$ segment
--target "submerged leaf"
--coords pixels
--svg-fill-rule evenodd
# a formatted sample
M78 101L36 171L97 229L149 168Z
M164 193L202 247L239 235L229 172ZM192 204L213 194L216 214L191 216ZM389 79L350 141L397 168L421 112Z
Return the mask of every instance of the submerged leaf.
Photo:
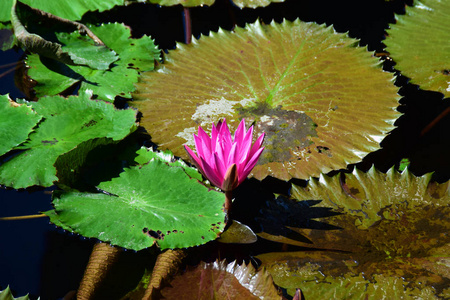
M9 99L9 95L0 95L0 116L1 114L0 123L0 156L6 153L26 140L30 132L32 132L34 126L38 123L41 118L41 116L32 111L31 107L24 104L19 105Z
M437 91L443 93L446 97L450 96L450 31L448 27L450 11L450 1L430 0L423 0L419 1L415 0L413 7L406 7L406 15L396 15L396 24L392 25L387 31L388 35L384 42L390 54L396 63L396 69L400 70L402 74L411 78L411 82L419 85L424 89Z
M16 188L23 188L34 185L49 186L57 179L54 164L59 156L73 149L83 142L91 139L105 137L115 140L121 140L136 129L136 110L116 110L112 104L101 101L90 100L90 95L84 93L78 97L72 96L65 98L57 96L41 98L39 102L28 103L38 114L43 116L43 120L35 131L29 135L29 140L21 146L16 148L24 151L0 166L0 184Z
M253 171L253 176L260 180L269 175L286 180L293 178L304 178L344 167L349 163L357 162L368 153L380 148L379 143L393 127L392 125L399 114L395 110L398 104L397 88L392 84L392 75L382 71L377 60L363 48L355 47L356 41L336 32L332 28L310 23L285 21L281 24L262 25L258 22L231 32L221 31L205 36L189 45L178 45L179 49L171 52L157 71L144 73L135 93L133 104L144 114L140 124L151 133L153 141L163 149L168 148L177 156L187 159L183 145L194 146L193 136L199 125L210 130L212 124L226 117L232 132L236 129L240 120L244 118L249 124L254 122L256 135L266 132L264 144L266 148Z
M241 300L248 299L282 299L270 276L264 269L256 271L251 264L247 264L238 265L235 261L229 264L224 261L209 263L201 262L196 268L189 268L186 272L175 277L170 284L172 286L162 289L161 294L167 299L199 299L203 300L214 299L237 299Z
M339 176L329 177L323 174L319 180L312 179L307 187L301 188L293 185L292 196L301 203L312 199L321 200L315 203L317 207L331 208L339 214L320 220L336 228L327 228L289 227L294 231L308 239L310 243L293 238L294 245L323 249L328 251L304 251L285 253L269 253L257 256L273 277L277 284L288 289L291 296L300 285L306 298L321 299L335 298L340 299L380 299L384 298L429 299L448 298L450 294L450 258L448 254L450 249L450 239L447 233L450 229L450 193L449 182L439 185L430 183L431 173L417 178L407 170L400 174L392 168L386 175L372 168L367 174L356 169L343 180ZM283 242L290 243L288 239L279 239ZM266 238L273 239L269 234Z
M171 248L183 248L203 244L209 241L216 239L224 227L224 213L222 209L224 198L223 194L215 191L210 191L195 179L189 177L181 167L170 166L158 159L154 159L144 165L125 169L118 178L114 178L108 182L103 182L97 187L105 193L92 193L66 192L56 196L53 201L56 213L56 223L62 223L72 231L87 237L94 237L128 249L140 250L156 244L162 249Z

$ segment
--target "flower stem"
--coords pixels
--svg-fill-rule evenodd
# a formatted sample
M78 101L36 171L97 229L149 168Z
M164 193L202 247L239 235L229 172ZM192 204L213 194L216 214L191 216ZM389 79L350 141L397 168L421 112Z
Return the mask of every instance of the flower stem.
M192 39L192 23L191 19L190 10L188 7L183 7L183 17L184 26L185 42L186 44L190 44Z
M20 216L6 217L0 217L0 221L18 220L32 219L35 218L48 217L47 215L43 214L35 214L33 215Z
M225 202L224 209L227 214L229 214L231 209L232 201L232 190L228 191L225 191Z

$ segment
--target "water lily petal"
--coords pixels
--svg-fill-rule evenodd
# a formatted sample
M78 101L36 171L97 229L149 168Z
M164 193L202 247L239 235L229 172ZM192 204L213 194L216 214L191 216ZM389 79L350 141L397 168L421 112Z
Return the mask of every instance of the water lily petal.
M199 158L204 157L208 157L210 156L210 152L209 149L204 142L198 135L197 137L194 133L194 141L197 152Z
M239 158L239 163L242 163L246 161L249 154L250 148L251 150L252 142L253 130L253 126L251 126L245 135L242 141L239 151L239 155L240 159Z
M221 189L224 191L230 191L234 189L238 186L239 183L238 178L238 173L237 169L236 164L232 164L227 170L225 174L224 175L224 180L222 184Z
M218 151L218 149L217 149L219 145L218 143L219 135L219 131L214 124L212 124L211 137L211 147L212 147L211 151L214 152Z
M189 156L193 162L207 179L214 185L225 191L230 191L243 182L256 164L264 148L261 148L265 135L263 132L252 146L252 139L254 130L253 125L246 131L245 120L242 119L232 138L232 136L225 119L221 122L220 120L216 125L212 124L211 137L199 126L198 135L194 135L194 139L197 155L187 146L184 146Z
M239 176L240 182L241 183L248 175L249 174L256 164L265 147L261 147L263 148L258 149L252 157L250 158L245 167L242 171L241 169L241 176Z
M215 161L215 165L218 173L220 177L224 178L225 175L227 171L227 167L228 167L223 160L222 161L217 153L214 153L213 156Z
M245 133L245 123L244 119L242 119L238 126L238 127L235 132L233 141L239 145L241 145L243 141Z
M232 143L233 143L229 129L225 119L221 125L220 130L220 136L221 140L223 143L223 148L225 151L225 153L229 153Z
M214 185L218 187L221 187L223 180L215 170L201 157L200 158L202 162L202 165L205 177Z
M200 160L194 152L186 145L184 145L184 147L187 153L191 160L197 167L197 168L201 169L202 165Z
M227 167L231 166L232 164L236 164L238 163L238 159L237 146L236 142L235 144L234 142L231 148L230 152L228 156L227 163Z
M198 136L204 143L207 147L208 148L208 152L211 152L211 139L209 135L204 131L202 127L199 126L198 132Z
M255 142L253 146L248 155L249 157L253 156L256 152L261 146L263 142L265 135L265 133L262 133Z

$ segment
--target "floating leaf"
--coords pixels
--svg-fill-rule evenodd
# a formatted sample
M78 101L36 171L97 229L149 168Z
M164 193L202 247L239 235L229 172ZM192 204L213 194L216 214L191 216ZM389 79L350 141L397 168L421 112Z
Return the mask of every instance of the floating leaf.
M112 8L117 5L123 5L125 1L123 0L110 0L106 1L88 0L55 1L51 0L41 0L37 1L33 0L21 0L21 2L40 10L51 13L60 17L72 20L77 20L81 19L82 15L89 11L93 11L97 10L101 12ZM0 3L0 22L6 22L10 21L10 16L11 8L13 4L13 0L2 0Z
M97 187L106 193L92 193L66 192L55 196L53 201L57 218L55 224L62 223L72 231L87 237L94 237L128 249L140 250L156 244L162 249L171 248L183 248L203 244L216 238L224 228L224 213L222 209L224 198L223 194L206 188L196 180L186 175L183 168L170 166L158 159L153 159L148 164L127 169L121 173L119 178L115 178L108 182L103 182Z
M76 32L68 33L62 32L57 34L58 40L65 46L62 46L62 50L67 52L75 64L88 66L93 69L102 70L108 70L110 66L113 62L117 61L118 57L115 52L103 46L95 45L93 40Z
M119 60L114 62L110 70L97 70L87 66L77 66L67 65L54 60L40 57L36 54L27 56L27 65L29 66L28 75L38 82L35 90L38 97L45 95L53 95L61 93L76 84L80 83L79 93L90 91L98 98L113 101L116 96L128 97L130 92L135 90L134 84L138 81L138 72L153 70L154 66L154 61L159 58L159 51L150 37L144 36L139 39L130 39L131 34L129 28L117 23L105 24L97 27L93 26L89 27L103 42L119 56ZM85 39L78 33L70 34L59 34L60 42L66 44L65 47L81 49L79 45L85 42L77 42L78 39ZM108 65L109 60L105 60L103 67ZM89 63L93 62L90 58ZM84 60L88 60L86 56Z
M207 5L210 6L215 3L215 0L149 0L149 2L164 6L182 5L185 7L191 7ZM234 4L240 8L248 7L249 8L265 7L266 6L273 2L284 2L284 0L232 0Z
M400 174L393 169L384 174L372 168L367 174L355 169L352 174L346 174L344 181L340 176L329 177L323 174L319 180L312 179L305 189L293 185L292 196L301 202L313 199L322 200L315 205L324 208L333 208L338 214L320 220L336 228L289 227L312 242L307 243L301 240L294 241L294 245L323 249L328 251L303 251L284 253L268 253L257 256L272 275L276 284L288 289L292 296L296 287L301 287L306 298L319 299L335 298L340 299L380 299L384 298L429 299L448 298L450 294L450 256L450 239L447 233L450 229L449 208L450 194L449 182L441 185L430 183L431 173L417 178L407 170ZM280 241L290 243L286 238Z
M28 300L31 299L27 296L29 295L25 296L16 298L14 298L10 289L8 285L5 290L1 291L0 292L0 299L3 300Z
M450 96L450 49L449 51L450 31L448 28L450 9L450 2L437 0L423 0L419 1L415 0L413 7L406 7L406 15L396 15L396 23L387 31L389 35L384 42L390 54L396 63L396 69L400 70L404 75L411 78L411 82L419 85L424 89L437 91L443 93L446 97Z
M255 233L246 225L239 222L235 220L231 220L230 224L226 229L221 235L217 241L224 243L230 243L249 244L257 242L257 237Z
M156 71L143 74L132 104L144 114L140 124L151 133L153 142L171 150L177 156L187 159L182 144L194 145L193 134L199 126L209 128L221 118L226 118L233 132L242 117L249 122L255 122L256 137L262 132L266 132L265 149L252 174L258 179L271 175L281 179L304 178L344 167L349 163L357 162L368 153L380 148L379 143L393 127L393 123L399 114L394 110L398 104L397 88L392 84L392 75L381 71L378 60L374 58L363 48L355 47L356 41L336 32L332 28L298 21L279 24L262 25L258 22L231 32L220 31L193 41L190 45L180 45L166 57L166 62Z
M24 105L19 105L9 99L9 95L0 95L0 116L1 114L0 123L0 156L6 153L14 147L17 146L26 140L30 132L32 132L34 126L38 123L41 118L38 114L31 110L31 107Z
M83 142L95 138L106 137L115 140L120 140L136 129L136 110L116 110L112 104L101 101L94 101L89 99L89 95L84 93L78 97L72 95L68 99L57 96L41 98L39 102L29 103L36 112L44 118L35 132L31 133L27 142L21 146L16 148L24 151L0 166L0 183L15 188L23 188L34 185L51 186L56 179L56 170L53 165L59 156L73 149Z
M242 9L243 8L252 8L263 7L267 6L272 3L277 3L284 2L284 0L232 0L235 5Z
M101 41L83 24L60 18L59 19L52 15L43 14L19 2L13 8L11 19L15 35L19 43L29 51L70 65L85 65L94 69L107 70L110 64L118 59L115 53L103 45ZM58 24L57 28L70 26L74 28L78 29L77 33L58 32L54 32L60 43L45 39L37 33L30 33L26 28L27 24L46 23L50 20ZM45 32L50 30L44 26L34 26L39 31ZM85 32L87 36L80 35L79 31ZM22 15L20 19L18 15Z
M166 150L162 152L155 152L148 148L144 147L137 151L138 157L135 158L135 161L140 164L146 163L154 158L161 160L167 163L172 166L177 166L182 167L189 176L198 180L202 182L202 175L194 168L190 167L183 161L175 158L171 152Z
M209 263L201 262L196 268L190 268L184 273L175 277L170 284L171 286L163 289L161 292L165 299L240 299L282 299L269 274L264 270L256 271L251 264L247 264L238 265L235 261L229 264L224 261Z

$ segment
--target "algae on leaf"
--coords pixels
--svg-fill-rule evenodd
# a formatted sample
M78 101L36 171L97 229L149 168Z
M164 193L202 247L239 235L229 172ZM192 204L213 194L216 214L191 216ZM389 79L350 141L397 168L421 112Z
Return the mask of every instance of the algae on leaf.
M208 189L195 179L188 176L182 167L172 166L156 157L145 164L125 169L118 178L114 178L108 182L102 182L98 187L103 193L64 192L54 196L53 203L55 211L46 212L52 217L52 222L69 230L87 237L94 237L106 242L129 249L140 250L151 246L155 244L162 249L173 248L184 248L203 244L217 238L224 228L224 222L225 214L222 209L224 197L223 193Z
M50 186L57 180L54 164L59 156L73 149L83 142L92 139L105 137L115 141L123 139L137 128L136 123L136 111L131 109L125 110L116 110L112 104L101 101L91 100L89 94L84 93L79 96L72 96L65 98L59 96L45 97L38 102L32 102L28 103L38 115L42 115L43 119L36 130L30 134L28 140L22 145L14 149L25 150L0 166L0 184L16 188L23 188L35 185Z
M293 186L292 196L300 203L314 199L317 207L332 208L337 214L319 220L333 227L317 229L306 226L289 228L309 241L282 238L265 233L264 238L285 243L322 250L276 253L268 253L257 256L272 275L276 284L286 288L292 296L296 287L300 286L306 298L327 299L332 296L341 299L380 299L384 298L425 299L447 299L450 295L450 268L450 239L447 233L450 229L450 183L439 184L430 183L431 173L417 178L407 170L401 173L391 169L386 175L372 168L367 174L356 169L350 174L346 174L344 179L339 176L329 177L322 174L319 180L312 179L305 188Z
M413 7L406 7L406 15L396 15L396 24L394 24L387 30L388 36L384 42L390 55L396 63L395 68L402 72L402 74L410 78L412 83L419 85L423 89L437 91L444 94L446 98L450 96L450 32L449 28L450 1L430 0L423 0L419 1L415 0Z
M394 128L393 124L399 115L395 110L398 104L397 88L392 84L393 76L380 68L380 62L364 49L356 46L357 41L334 31L331 27L297 21L278 24L263 25L257 22L231 32L220 31L193 41L190 45L178 45L178 49L169 53L164 64L159 65L156 71L143 73L131 104L139 109L143 115L140 123L152 136L152 141L164 149L169 149L177 156L188 159L182 144L192 146L194 142L192 134L196 132L199 125L207 129L224 117L231 128L236 128L241 118L255 125L256 136L265 131L264 151L252 173L259 180L269 175L285 180L292 178L306 178L344 167L348 164L358 162L367 154L380 148L380 141Z

